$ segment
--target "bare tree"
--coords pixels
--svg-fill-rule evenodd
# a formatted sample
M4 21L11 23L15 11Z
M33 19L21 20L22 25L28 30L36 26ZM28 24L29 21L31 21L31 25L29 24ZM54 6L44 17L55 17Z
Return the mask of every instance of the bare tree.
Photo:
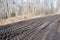
M60 10L60 0L57 0L57 11Z

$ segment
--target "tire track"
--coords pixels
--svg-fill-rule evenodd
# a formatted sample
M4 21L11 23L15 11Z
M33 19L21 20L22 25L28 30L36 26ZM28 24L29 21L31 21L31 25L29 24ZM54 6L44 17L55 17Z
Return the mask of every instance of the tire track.
M31 34L25 38L23 39L26 40L31 40L32 36L33 37L40 31L50 23L51 22L47 22L47 23L42 24L42 26L37 28L33 34Z
M13 35L13 33L14 29L13 32L11 29ZM17 30L16 28L15 31ZM38 20L38 22L39 22L39 21ZM30 27L30 26L29 25L29 27ZM24 27L23 26L23 28L24 28ZM20 28L19 27L19 29L20 29ZM10 33L11 33L11 32L10 31ZM7 36L7 35L6 34L6 36Z
M59 20L60 20L60 18L59 19L60 15L50 16L49 17L44 17L44 18L36 18L37 19L27 20L27 21L18 22L13 24L5 25L0 27L0 38L1 40L45 40L46 39L46 40L54 40L54 39L56 40L54 37L55 36L58 37L58 36L56 36L57 31L59 27L59 22L60 22ZM57 26L58 26L58 27ZM39 35L40 35L40 36ZM50 36L49 35L50 35ZM49 37L48 36L49 36Z
M7 31L8 30L8 31L18 28L16 29L23 27L28 26L34 23L40 19L36 19L36 20L27 21L25 24L20 26L21 23L20 22L17 26L17 24L9 27L10 28L6 28L7 29L5 31L4 29L5 29L5 27L3 28L4 31L2 32L3 33ZM1 33L1 30L0 31Z
M38 24L43 20L39 21L31 26L28 26L31 31L35 28L36 28L37 24ZM26 38L26 35L32 32L27 32L27 34L26 33L24 34ZM24 35L22 38L23 40ZM32 30L31 28L32 26Z

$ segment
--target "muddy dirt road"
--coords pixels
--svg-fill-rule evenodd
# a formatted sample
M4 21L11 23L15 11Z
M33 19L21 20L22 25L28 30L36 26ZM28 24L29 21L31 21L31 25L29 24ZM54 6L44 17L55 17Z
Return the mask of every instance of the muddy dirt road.
M31 20L21 21L19 22L6 25L0 26L0 40L60 40L60 15L54 15L52 16L44 17L32 19Z

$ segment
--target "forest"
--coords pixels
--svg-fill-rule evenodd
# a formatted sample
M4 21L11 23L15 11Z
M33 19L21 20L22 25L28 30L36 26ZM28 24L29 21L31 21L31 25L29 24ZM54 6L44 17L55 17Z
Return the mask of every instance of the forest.
M0 0L0 21L2 19L6 19L12 17L21 16L30 14L31 15L44 15L57 14L59 12L60 8L60 1L58 0Z

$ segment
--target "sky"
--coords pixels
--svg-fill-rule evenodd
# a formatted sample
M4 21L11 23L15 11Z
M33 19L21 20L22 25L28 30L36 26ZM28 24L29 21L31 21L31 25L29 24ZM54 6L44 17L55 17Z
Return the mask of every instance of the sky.
M53 3L54 7L56 7L57 0L53 0L54 5ZM16 0L17 2L17 4L21 4L22 2L22 0ZM31 1L30 2L33 0L23 0L23 2ZM52 0L48 0L48 3L51 3ZM42 2L45 0L40 0L42 4Z
M22 0L18 0L16 1L19 3L23 2L22 1ZM48 0L49 4L52 0ZM54 2L55 4L57 0L53 0ZM24 0L23 1L26 2L27 2L27 0ZM41 2L43 1L45 0L41 0ZM28 0L28 1L30 1L32 0Z
M53 0L53 4L54 8L56 8L57 7L56 2L57 4L57 0ZM52 0L48 0L49 5L52 1ZM41 2L44 2L44 0L41 0Z

